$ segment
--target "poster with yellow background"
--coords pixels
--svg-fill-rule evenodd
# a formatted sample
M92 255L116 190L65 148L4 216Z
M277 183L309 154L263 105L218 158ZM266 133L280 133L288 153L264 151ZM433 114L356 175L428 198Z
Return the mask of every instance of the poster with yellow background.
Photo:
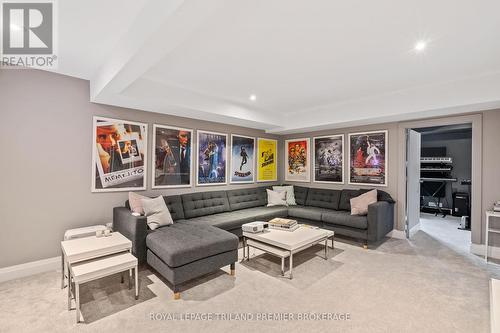
M277 181L277 141L272 139L258 138L258 166L257 182L266 182Z

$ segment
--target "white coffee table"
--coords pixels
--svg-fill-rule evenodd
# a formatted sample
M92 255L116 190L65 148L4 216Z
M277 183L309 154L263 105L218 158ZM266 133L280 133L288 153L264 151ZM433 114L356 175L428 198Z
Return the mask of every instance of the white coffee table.
M259 233L253 233L243 232L243 259L249 261L249 248L250 246L281 258L281 272L284 277L285 273L284 268L285 258L289 257L289 265L288 278L293 279L293 255L305 249L324 242L325 250L325 255L324 259L328 260L328 240L332 239L332 250L334 247L334 231L306 226L302 225L294 231L285 231L273 229L269 229Z

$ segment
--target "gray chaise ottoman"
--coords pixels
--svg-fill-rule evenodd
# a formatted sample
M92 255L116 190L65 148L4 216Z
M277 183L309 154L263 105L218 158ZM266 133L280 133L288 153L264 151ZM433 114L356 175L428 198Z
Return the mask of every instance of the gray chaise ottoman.
M156 230L148 235L146 239L147 249L147 263L173 285L174 299L180 299L179 285L185 282L216 270L227 265L231 265L231 276L235 271L235 263L238 259L238 237L231 233L215 227L198 223L180 222Z

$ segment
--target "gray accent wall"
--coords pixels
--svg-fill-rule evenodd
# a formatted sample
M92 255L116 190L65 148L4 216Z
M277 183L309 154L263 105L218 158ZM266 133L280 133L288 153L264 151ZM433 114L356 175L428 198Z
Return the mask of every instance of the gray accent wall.
M135 110L89 103L89 81L42 71L21 69L19 70L0 70L0 107L1 123L0 140L2 144L0 170L1 179L0 198L0 268L57 256L60 254L60 242L66 229L98 224L104 224L112 221L112 208L123 204L128 197L128 192L102 193L91 193L92 117L95 115L148 123L148 159L151 155L153 123L251 136L278 139L277 135L269 135L260 130ZM151 190L150 160L148 160L147 191L136 192L145 195L165 195L180 194L197 191L208 191L256 186L255 184L195 187L171 190ZM274 183L258 183L263 186ZM278 171L282 170L282 166L278 165Z

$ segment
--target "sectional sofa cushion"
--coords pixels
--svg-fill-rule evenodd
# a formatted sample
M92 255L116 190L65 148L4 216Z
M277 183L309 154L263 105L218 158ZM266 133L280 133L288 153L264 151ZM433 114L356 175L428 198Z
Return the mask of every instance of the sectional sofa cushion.
M261 207L267 205L267 195L265 187L259 187L257 188L250 188L230 190L227 193L229 204L232 211L254 207Z
M328 209L308 206L292 206L288 207L288 216L294 218L310 220L317 221L322 221L322 214L328 212L333 211Z
M339 205L340 191L338 190L330 190L326 189L310 188L307 195L306 206L310 206L330 209L337 210L339 209Z
M181 197L180 195L174 195L172 196L163 196L163 197L171 215L174 221L183 219L185 218L183 206L182 202Z
M181 196L184 210L184 215L186 219L202 216L210 215L230 211L230 207L226 191L211 191L209 192L201 192L195 193L185 194Z
M352 215L347 211L330 211L322 214L322 221L327 224L333 224L345 226L360 229L368 229L368 223L367 216Z
M281 206L276 206L272 207L254 207L242 210L227 212L206 216L201 216L184 221L187 223L195 223L212 225L225 230L232 230L240 228L242 224L257 221L268 221L276 217L286 217L288 213L287 207Z
M338 209L341 210L345 210L349 211L351 210L350 201L351 199L360 195L361 194L359 190L347 189L343 189L341 192L339 205Z
M306 203L308 192L309 188L305 187L297 186L294 185L294 189L295 199L297 205L305 205Z
M230 251L238 249L238 237L226 231L208 225L185 223L176 223L159 229L154 232L149 234L146 239L146 245L154 254L170 267L178 267L198 260Z

